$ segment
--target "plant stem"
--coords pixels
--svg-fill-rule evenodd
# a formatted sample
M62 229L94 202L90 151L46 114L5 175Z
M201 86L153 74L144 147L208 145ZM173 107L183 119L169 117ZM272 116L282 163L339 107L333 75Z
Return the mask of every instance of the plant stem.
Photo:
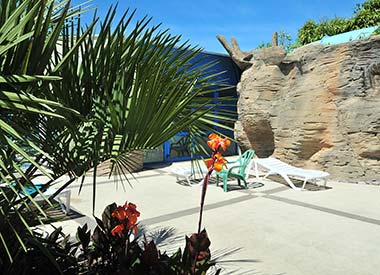
M197 233L200 234L202 225L203 210L204 206L206 192L209 180L210 177L213 170L213 164L209 169L209 170L204 179L202 187L201 202L200 207L199 220L198 225L198 229Z
M216 157L215 156L219 149L219 147L214 151L212 153L212 160L213 160L211 165L209 168L208 172L205 177L203 182L202 189L201 198L200 209L198 227L198 233L199 235L201 231L202 223L203 211L206 193L209 180L212 173L214 169L214 165L216 160Z

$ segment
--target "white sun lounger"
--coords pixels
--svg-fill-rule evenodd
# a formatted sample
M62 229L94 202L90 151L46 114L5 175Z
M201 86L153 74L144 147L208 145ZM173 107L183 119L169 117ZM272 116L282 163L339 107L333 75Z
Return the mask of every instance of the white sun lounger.
M61 191L54 199L57 200L63 212L67 215L69 215L71 208L70 209L71 199L71 190L69 189L65 189ZM50 187L42 194L47 197L47 198L54 194L57 190L57 189ZM43 200L43 198L39 195L38 195L34 198L37 200Z
M306 182L310 181L316 184L316 180L320 179L324 181L324 186L326 186L327 180L329 173L317 170L304 169L295 167L281 161L272 157L267 158L253 158L254 164L254 168L255 174L257 179L259 179L259 170L263 168L268 171L264 178L264 179L270 175L277 174L284 178L285 181L295 190L300 190L304 189ZM303 180L303 184L302 188L296 187L290 179L290 177Z
M184 166L174 167L171 169L171 173L175 175L177 179L178 182L181 178L186 180L189 186L192 186L191 181L192 179L196 179L197 177L198 176L202 178L208 173L208 170L206 166L202 165L199 167L197 166L192 168L190 164L189 166L185 167ZM203 178L202 181L200 182L203 182Z
M69 189L65 189L60 192L55 198L58 202L63 212L67 215L69 215L71 208L70 209L71 197L71 190ZM46 191L42 192L45 197L45 198L49 198L52 195L58 190L52 187L49 187ZM45 199L42 196L38 194L34 199L37 201L41 201ZM1 182L0 187L6 187L9 185Z

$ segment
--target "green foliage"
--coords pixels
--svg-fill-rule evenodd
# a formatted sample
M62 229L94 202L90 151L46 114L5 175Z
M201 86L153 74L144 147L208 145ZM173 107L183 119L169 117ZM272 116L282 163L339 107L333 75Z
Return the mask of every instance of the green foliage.
M380 23L380 1L378 0L368 0L361 4L357 4L356 8L354 12L354 17L351 19L352 23L352 28L354 29L358 29L373 26L379 25Z
M83 42L78 53L71 56L59 69L61 77L71 81L59 81L52 83L49 98L80 112L84 119L77 121L75 129L67 131L65 127L45 119L40 122L45 133L55 133L47 136L44 149L53 157L53 161L47 160L49 168L58 175L68 172L75 177L82 175L91 168L110 158L112 173L126 170L130 170L132 160L127 157L127 153L134 150L152 149L162 144L177 133L186 130L190 132L190 138L212 128L216 119L220 127L225 128L224 122L233 120L233 114L221 111L216 114L212 112L216 105L228 105L234 99L222 97L215 100L212 93L217 88L224 84L217 79L218 73L210 74L213 64L204 64L199 55L201 49L185 43L180 44L180 37L173 36L164 31L158 31L158 26L147 28L151 19L143 18L134 26L130 26L135 12L126 11L119 23L115 21L116 7L109 11L98 32L93 31ZM70 52L75 43L74 37L78 37L81 33L78 23L74 22L63 29L62 43L63 53Z
M185 238L186 244L184 249L179 249L172 255L160 251L153 240L148 240L140 234L133 234L133 228L125 229L122 234L113 234L113 229L122 222L113 215L117 207L115 203L106 206L101 219L95 217L98 226L91 233L86 224L77 228L77 242L69 241L69 236L62 235L62 228L58 228L46 236L38 235L38 241L28 243L28 252L21 251L16 258L18 265L14 265L8 270L8 274L70 274L116 274L143 275L151 274L172 275L205 275L208 269L216 264L212 261L209 247L211 243L205 230ZM50 253L54 260L50 262L47 256L40 252L41 247ZM128 224L128 217L124 222Z
M47 92L46 88L51 82L60 81L62 77L50 75L46 73L51 65L51 55L55 50L58 38L66 18L78 14L78 11L70 10L68 1L61 2L36 0L32 1L11 1L5 0L0 2L0 140L1 144L0 155L0 181L2 185L0 193L0 273L7 273L14 264L14 257L27 250L29 244L38 242L34 231L30 228L30 224L41 223L41 217L47 217L43 208L32 199L43 191L35 187L32 181L38 173L53 178L47 169L42 166L43 161L51 158L43 149L41 135L38 128L38 121L35 117L47 117L61 124L65 124L62 118L78 115L76 111L68 108L57 102L46 99L43 94ZM31 194L25 188L33 188L38 191ZM27 162L31 166L27 169L23 169L22 164ZM79 48L77 43L72 50ZM64 58L69 57L72 53L68 53Z
M298 31L298 35L297 39L296 44L300 45L304 45L321 39L326 35L331 36L349 31L363 28L373 26L380 25L380 0L369 0L361 4L357 4L356 8L352 17L348 18L337 17L332 19L324 19L317 23L313 20L307 21Z
M297 43L302 45L318 40L322 39L323 37L327 35L331 36L336 34L343 33L350 30L350 21L341 17L337 17L332 19L325 19L321 20L318 24L313 20L308 21L300 28L298 32Z
M165 253L161 253L157 248L153 240L148 241L144 236L143 242L138 235L133 234L133 228L125 228L121 234L113 234L113 229L123 223L127 225L129 223L128 218L122 219L116 218L115 214L120 208L114 203L106 207L102 215L102 219L96 218L97 225L92 234L87 228L87 225L78 228L77 236L79 241L76 248L80 274L93 274L96 272L100 274L125 274L138 275L151 274L174 275L201 275L206 274L207 270L216 263L211 260L209 247L211 243L205 230L197 234L193 234L189 237L186 237L186 245L183 251L180 248L177 252L170 256Z
M25 242L28 249L25 251L20 249L14 259L14 263L8 267L8 269L1 274L32 274L45 275L52 274L78 274L79 268L78 261L75 255L78 249L75 244L71 243L69 240L69 236L65 236L62 232L62 228L58 226L52 233L48 234L45 232L35 232L33 236L25 237Z
M45 203L48 207L56 195L91 168L111 158L112 171L128 169L133 161L128 157L127 152L157 147L180 131L189 130L192 137L212 128L216 119L222 128L224 123L233 121L233 114L226 112L213 113L216 105L230 104L230 98L214 99L210 93L223 85L217 78L218 74L209 74L213 64L204 64L198 55L202 49L180 42L180 38L158 30L160 26L148 27L150 20L146 17L131 27L134 12L127 11L119 22L114 22L116 9L110 9L98 32L92 29L97 19L87 28L83 28L78 17L79 11L71 9L68 1L41 0L25 1L12 1L2 0L0 6L0 181L7 186L0 189L0 273L9 274L18 263L19 255L23 255L33 248L34 254L39 248L54 267L59 266L51 252L43 245L29 225L43 222L42 217L46 217L43 206L36 203L33 198L44 191L62 175L68 174L71 178ZM36 188L31 180L41 174L50 179L40 189ZM27 193L25 187L31 187L38 191L31 194ZM21 168L23 162L31 165L27 170ZM94 197L96 189L96 177L94 177Z
M317 27L318 26L316 22L313 20L309 20L298 30L298 34L297 41L300 45L303 45L311 42L308 41L314 41L315 37L319 37L321 35L316 33ZM318 39L319 38L315 39L318 40Z

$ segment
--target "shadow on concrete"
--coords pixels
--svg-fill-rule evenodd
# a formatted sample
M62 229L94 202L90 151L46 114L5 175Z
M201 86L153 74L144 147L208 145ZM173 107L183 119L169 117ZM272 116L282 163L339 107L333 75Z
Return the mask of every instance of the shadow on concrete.
M156 169L160 169L168 167L172 165L172 162L168 162L166 163L156 163L148 164L144 164L143 170L142 171L146 170L147 171Z
M257 274L261 274L253 269L247 268L251 264L259 262L259 260L251 259L227 259L231 256L237 253L244 248L235 247L237 248L228 248L212 251L212 259L216 264L215 270L221 269L221 274ZM213 274L212 272L209 274Z

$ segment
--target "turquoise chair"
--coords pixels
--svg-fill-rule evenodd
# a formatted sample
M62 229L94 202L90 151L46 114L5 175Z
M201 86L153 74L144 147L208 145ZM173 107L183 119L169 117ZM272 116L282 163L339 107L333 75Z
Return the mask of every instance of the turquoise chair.
M220 172L216 172L216 185L219 186L219 178L220 176L223 180L223 184L224 192L227 192L227 181L229 177L232 178L236 178L240 187L241 183L242 179L244 183L244 186L247 190L247 180L249 173L246 173L247 169L247 167L250 169L252 168L247 166L252 165L250 164L255 153L254 150L248 150L242 154L237 160L229 162L227 162L227 168L224 167Z

